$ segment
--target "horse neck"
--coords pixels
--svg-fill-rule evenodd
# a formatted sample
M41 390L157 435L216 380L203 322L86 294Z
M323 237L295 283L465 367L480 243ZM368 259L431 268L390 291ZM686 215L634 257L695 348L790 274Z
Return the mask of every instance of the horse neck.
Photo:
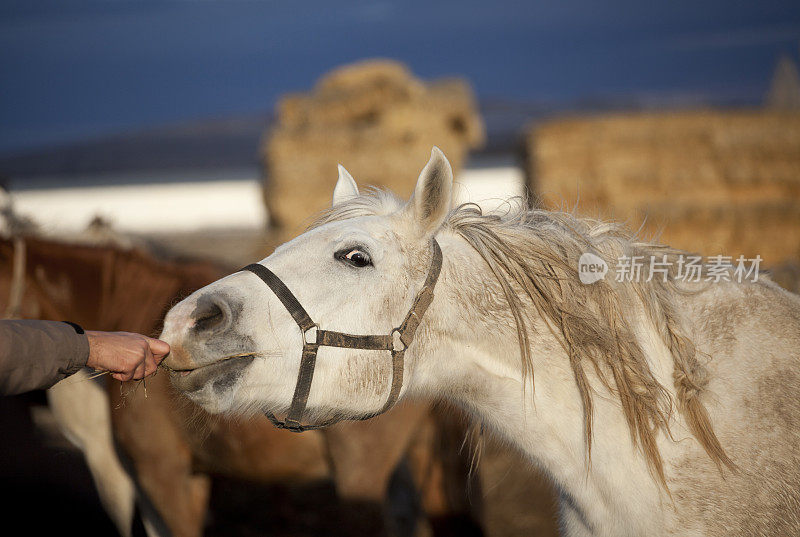
M579 519L598 534L621 535L645 531L643 527L631 528L630 524L652 519L662 497L642 455L634 446L617 399L612 396L594 397L594 430L590 464L586 445L582 402L566 353L561 345L545 326L539 326L532 335L533 374L523 378L518 339L510 313L499 311L491 296L493 276L481 259L471 253L466 245L442 237L445 265L436 292L443 299L435 300L431 310L428 331L421 340L419 365L415 369L413 382L424 395L444 397L468 409L485 426L516 447L537 466L551 476L559 491L563 506L578 511Z

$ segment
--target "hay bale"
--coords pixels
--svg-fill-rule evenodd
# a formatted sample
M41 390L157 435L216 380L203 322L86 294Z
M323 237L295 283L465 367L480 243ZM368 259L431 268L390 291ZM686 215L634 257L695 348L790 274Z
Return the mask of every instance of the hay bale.
M409 196L419 172L428 160L432 145L438 145L449 158L456 172L465 160L468 150L484 142L484 130L470 86L462 80L442 80L427 84L417 79L401 63L385 60L372 60L341 67L322 77L311 92L286 96L278 103L276 124L268 134L261 150L265 175L265 199L274 223L288 236L300 233L308 217L329 204L337 175L337 163L343 164L361 185L370 184L389 188L401 196Z
M800 114L763 111L693 111L677 113L645 113L571 119L548 123L531 129L526 140L527 151L528 185L545 205L572 208L579 201L578 212L585 215L624 221L636 231L644 220L643 232L673 246L709 255L744 255L749 258L759 253L768 265L790 259L800 259Z

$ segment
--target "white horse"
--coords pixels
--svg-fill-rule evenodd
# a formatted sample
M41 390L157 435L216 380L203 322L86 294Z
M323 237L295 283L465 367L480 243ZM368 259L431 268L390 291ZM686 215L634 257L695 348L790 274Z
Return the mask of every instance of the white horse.
M613 226L537 209L502 216L482 215L473 205L451 209L452 171L444 155L435 148L408 204L380 190L363 195L342 167L331 206L306 233L281 246L260 263L278 276L321 330L388 336L406 317L432 269L432 237L441 247L443 263L431 303L405 353L399 397L443 397L467 408L479 422L517 447L550 476L559 491L563 533L570 536L683 535L800 535L800 299L768 281L681 283L672 268L667 276L620 282L610 276L588 286L579 280L578 258L591 252L612 266L620 255L677 255L672 249L636 242ZM273 290L251 272L243 270L196 292L169 311L162 336L174 349L166 361L176 386L211 412L287 412L294 399L302 351L314 346L314 330L303 331ZM384 409L394 372L388 351L320 346L303 418L313 423L368 417ZM403 350L406 343L394 341L395 350Z

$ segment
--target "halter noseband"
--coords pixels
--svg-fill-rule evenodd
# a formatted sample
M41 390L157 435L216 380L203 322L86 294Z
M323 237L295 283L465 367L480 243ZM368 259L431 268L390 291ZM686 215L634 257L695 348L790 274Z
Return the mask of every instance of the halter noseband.
M431 266L422 289L418 292L410 309L402 323L387 335L354 335L321 329L313 321L297 299L281 280L267 268L259 264L251 264L242 269L253 273L263 280L279 299L301 329L303 336L303 348L298 378L293 397L286 419L282 421L278 420L273 413L265 413L276 427L297 432L325 427L339 421L335 419L316 425L302 425L301 421L306 408L316 362L317 352L320 346L324 346L370 350L382 350L391 351L393 366L390 393L383 407L376 413L358 419L366 420L387 411L396 403L403 382L404 364L404 353L411 343L423 316L433 300L434 290L442 265L442 252L436 240L432 238L431 243L433 253Z

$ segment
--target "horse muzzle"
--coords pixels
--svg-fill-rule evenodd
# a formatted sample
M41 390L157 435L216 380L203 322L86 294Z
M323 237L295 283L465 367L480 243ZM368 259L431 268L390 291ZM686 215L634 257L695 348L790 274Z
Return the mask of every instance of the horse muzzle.
M186 393L196 392L210 385L215 392L227 391L235 386L237 380L243 375L244 371L251 363L255 357L255 354L246 354L239 356L227 357L223 359L209 364L188 369L170 369L170 379L173 385L180 391Z
M241 302L228 294L214 289L210 289L192 295L172 308L167 314L161 338L171 344L171 351L168 357L162 362L162 366L169 371L173 386L184 392L197 391L210 384L217 392L231 387L256 355L252 338L237 332L236 323L242 308Z

